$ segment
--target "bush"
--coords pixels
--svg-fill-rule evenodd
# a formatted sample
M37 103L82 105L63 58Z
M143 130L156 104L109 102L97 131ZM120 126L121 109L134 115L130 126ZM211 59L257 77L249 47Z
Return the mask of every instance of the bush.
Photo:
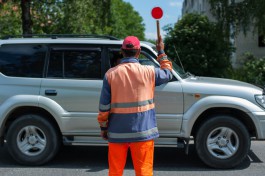
M220 28L216 24L209 21L207 17L197 14L187 14L180 20L176 23L174 27L167 26L166 30L167 34L165 38L165 44L166 52L170 58L176 58L176 54L175 49L176 49L184 66L185 70L199 76L223 77L227 77L227 71L231 68L230 55L233 49L229 41L225 35Z
M241 61L243 65L239 68L233 70L231 76L232 79L236 79L239 80L263 87L265 84L265 57L261 58L257 58L252 55L253 54L248 53L246 54L245 54Z

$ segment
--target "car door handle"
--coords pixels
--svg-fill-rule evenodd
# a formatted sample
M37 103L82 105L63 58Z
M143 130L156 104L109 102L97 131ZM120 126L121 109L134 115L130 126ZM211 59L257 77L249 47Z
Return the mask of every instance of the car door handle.
M45 95L54 96L58 95L57 94L57 91L55 90L45 90Z

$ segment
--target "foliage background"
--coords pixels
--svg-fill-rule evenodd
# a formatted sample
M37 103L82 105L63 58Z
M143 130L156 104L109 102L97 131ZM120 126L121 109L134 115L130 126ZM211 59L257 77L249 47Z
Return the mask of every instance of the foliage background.
M166 28L167 34L165 39L165 43L166 53L177 62L176 50L180 58L186 71L188 71L196 75L201 76L226 77L227 70L231 68L230 58L230 54L233 49L229 41L225 38L222 30L220 30L216 24L209 21L207 17L196 14L188 14L184 16L177 22L173 28L169 26Z
M21 29L22 24L21 19L21 10L17 4L18 3L13 3L11 0L9 3L1 4L0 2L0 37L3 36L13 34L21 34L22 32L22 27Z
M0 3L0 37L7 35L18 35L23 33L22 28L22 23L21 19L22 13L21 8L21 3L27 2L30 7L30 12L27 16L29 26L30 28L29 33L38 34L97 34L112 35L118 38L123 38L128 35L134 35L143 41L145 28L142 18L137 11L134 10L130 3L127 3L121 0L43 0L37 1L35 0L5 0Z
M264 12L265 6L265 1L263 0L245 0L237 2L233 0L209 0L211 6L211 10L217 19L219 24L224 30L229 31L231 24L232 24L234 28L236 33L241 30L242 30L246 33L249 29L250 26L254 26L256 32L258 32L261 34L265 35L265 10Z
M230 78L233 79L239 80L250 83L256 85L260 87L264 87L265 85L265 57L259 58L257 58L250 53L245 53L245 54L241 59L241 63L242 65L240 67L233 69L230 70Z

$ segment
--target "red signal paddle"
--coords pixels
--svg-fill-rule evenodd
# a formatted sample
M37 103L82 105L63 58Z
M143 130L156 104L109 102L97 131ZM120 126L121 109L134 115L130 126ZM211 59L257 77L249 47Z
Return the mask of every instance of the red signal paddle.
M156 19L157 29L157 38L159 39L160 34L160 30L159 19L162 18L163 14L163 10L159 7L154 7L151 12L153 18Z

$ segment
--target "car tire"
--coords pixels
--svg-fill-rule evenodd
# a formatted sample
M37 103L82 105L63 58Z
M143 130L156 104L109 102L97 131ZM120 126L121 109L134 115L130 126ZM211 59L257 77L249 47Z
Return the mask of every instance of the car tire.
M195 140L195 145L197 153L200 159L207 165L214 168L223 169L227 169L236 167L238 165L246 158L250 148L250 137L248 132L246 128L243 123L236 119L230 116L224 115L218 115L204 122L199 128L196 135Z
M25 165L40 165L44 164L52 159L56 154L59 149L61 143L59 139L59 135L56 129L53 124L40 115L34 114L27 114L20 117L13 121L8 130L7 135L7 144L8 150L11 156L19 163Z

